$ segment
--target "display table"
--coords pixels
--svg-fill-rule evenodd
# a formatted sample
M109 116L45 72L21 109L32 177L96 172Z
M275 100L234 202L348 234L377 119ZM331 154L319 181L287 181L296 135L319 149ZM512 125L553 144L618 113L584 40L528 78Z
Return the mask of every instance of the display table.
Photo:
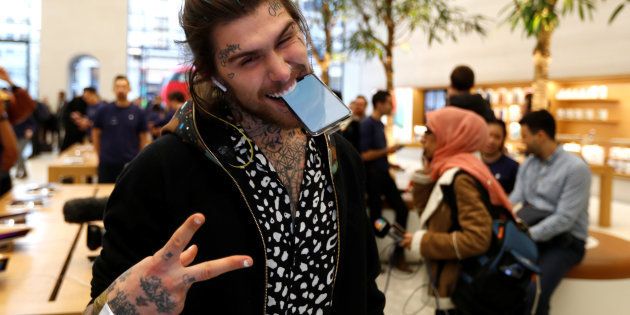
M81 313L89 301L91 274L91 264L86 256L98 254L98 251L92 252L86 246L85 224L76 224L66 223L63 218L62 207L68 199L98 196L108 196L114 185L59 185L57 189L44 205L28 214L26 224L33 229L28 235L14 241L13 248L1 252L9 258L7 270L0 272L0 314L68 314ZM0 214L4 211L13 198L13 192L0 197ZM13 191L20 190L17 186Z
M593 175L598 175L600 178L600 188L599 195L600 201L599 206L599 220L598 225L602 227L611 227L611 215L612 193L612 185L614 172L612 167L605 165L590 165L590 168Z
M60 182L62 178L67 177L72 178L74 183L86 183L88 177L96 177L98 173L97 171L98 165L98 156L91 144L75 144L70 147L61 153L58 158L51 163L48 168L48 182Z

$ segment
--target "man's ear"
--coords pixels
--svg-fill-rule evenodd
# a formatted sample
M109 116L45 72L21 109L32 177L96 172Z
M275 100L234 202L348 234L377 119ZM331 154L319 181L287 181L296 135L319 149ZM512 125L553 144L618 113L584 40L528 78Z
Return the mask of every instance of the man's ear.
M219 81L214 77L211 78L211 79L214 85L219 88L219 89L225 93L226 91L227 93L227 88Z

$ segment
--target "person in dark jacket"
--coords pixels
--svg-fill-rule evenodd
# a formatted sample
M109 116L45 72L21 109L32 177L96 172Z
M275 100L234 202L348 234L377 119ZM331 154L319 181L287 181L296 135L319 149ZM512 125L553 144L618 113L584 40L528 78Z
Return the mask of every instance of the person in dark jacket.
M87 130L89 126L82 125L78 121L80 117L86 116L88 106L98 103L99 99L96 89L92 87L85 87L82 95L71 100L64 108L61 114L61 123L65 131L64 139L60 148L60 151L64 151L74 144L83 142L87 134Z
M350 104L350 108L352 112L352 119L344 129L343 128L342 134L354 147L358 152L360 149L361 137L360 130L360 126L361 122L365 117L365 112L367 105L367 99L362 95L358 95Z
M472 111L478 114L488 122L494 120L495 116L488 102L479 94L472 94L471 91L475 83L475 76L473 70L469 67L464 65L460 65L453 70L450 77L450 85L448 89L448 100L447 105L454 106Z
M312 137L303 133L299 121L279 98L293 89L298 79L312 72L307 54L306 23L292 1L228 0L185 0L181 20L193 57L194 68L189 81L192 100L181 107L163 132L169 132L144 149L121 173L104 214L105 233L102 252L94 263L91 295L94 301L85 312L96 313L109 310L116 314L179 314L383 314L384 297L375 284L380 269L374 236L364 208L364 177L359 156L339 134Z

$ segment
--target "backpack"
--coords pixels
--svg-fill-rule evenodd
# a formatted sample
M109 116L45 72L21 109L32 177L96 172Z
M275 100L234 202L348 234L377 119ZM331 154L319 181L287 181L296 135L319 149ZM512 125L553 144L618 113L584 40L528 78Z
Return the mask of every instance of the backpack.
M538 259L538 252L536 244L531 238L526 227L515 220L511 212L503 207L491 204L487 190L476 180L476 186L482 196L483 201L492 218L492 235L491 244L487 252L481 255L465 259L460 261L462 268L451 298L458 311L462 314L523 314L530 309L530 294L540 270L536 263ZM443 192L443 200L450 206L452 227L449 232L461 230L458 218L458 212L453 184L440 186ZM438 265L438 272L443 268ZM463 172L459 171L454 178Z

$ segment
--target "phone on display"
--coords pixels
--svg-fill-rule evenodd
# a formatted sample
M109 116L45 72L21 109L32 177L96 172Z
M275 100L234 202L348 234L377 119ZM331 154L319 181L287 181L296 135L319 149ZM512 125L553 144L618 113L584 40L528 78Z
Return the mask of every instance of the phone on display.
M293 113L297 116L305 129L310 135L315 136L325 133L330 133L339 129L342 122L351 117L351 112L335 94L318 78L314 74L310 74L298 81L294 90L283 96L285 102Z

